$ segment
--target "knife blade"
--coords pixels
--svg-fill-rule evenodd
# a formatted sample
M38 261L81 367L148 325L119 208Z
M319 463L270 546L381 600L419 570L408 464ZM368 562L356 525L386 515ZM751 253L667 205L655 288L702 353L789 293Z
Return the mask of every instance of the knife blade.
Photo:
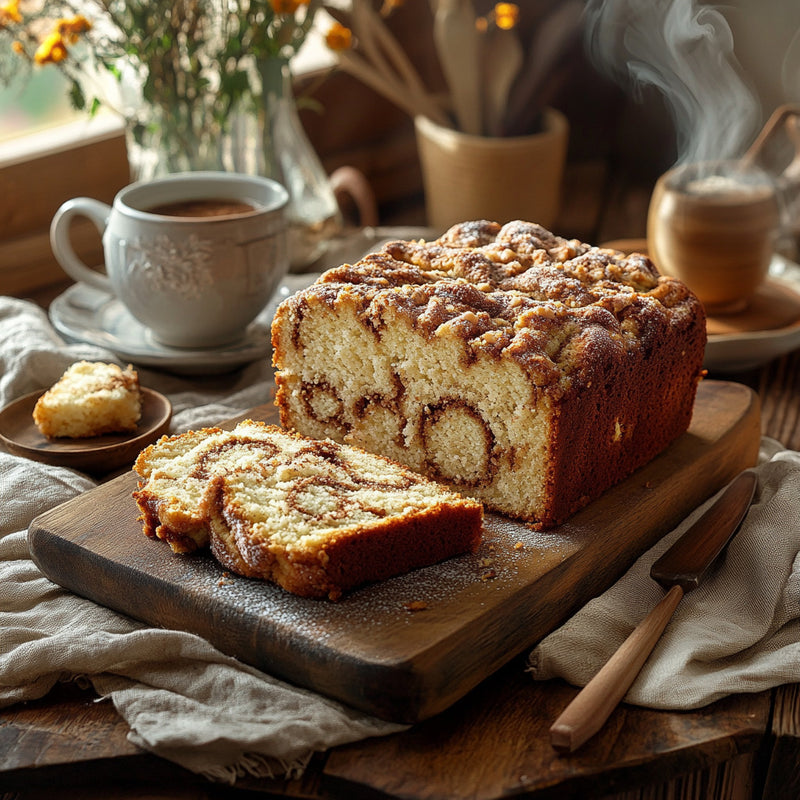
M683 596L701 583L740 526L752 501L757 483L755 473L745 472L737 476L719 497L651 567L650 576L668 591L654 609L644 618L610 659L569 704L550 728L551 744L560 753L573 752L599 731L627 692L644 665Z

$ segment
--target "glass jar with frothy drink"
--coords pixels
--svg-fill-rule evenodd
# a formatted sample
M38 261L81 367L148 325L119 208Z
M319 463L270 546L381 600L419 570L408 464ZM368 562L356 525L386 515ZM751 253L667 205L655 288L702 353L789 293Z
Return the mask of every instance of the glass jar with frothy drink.
M741 161L728 161L691 163L673 168L658 179L652 195L648 215L647 232L649 253L661 273L681 279L695 292L710 314L736 313L746 308L767 275L780 225L779 203L772 180L765 171Z

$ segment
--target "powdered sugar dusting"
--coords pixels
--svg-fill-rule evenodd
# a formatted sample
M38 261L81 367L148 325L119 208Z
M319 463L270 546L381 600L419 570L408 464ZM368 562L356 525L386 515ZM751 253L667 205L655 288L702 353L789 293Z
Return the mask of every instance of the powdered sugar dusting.
M443 617L455 620L463 614L463 604L471 603L473 613L479 613L483 602L491 603L494 593L511 593L525 585L537 574L546 572L572 552L572 544L556 532L538 532L521 523L487 514L484 539L478 551L449 559L443 562L352 591L337 602L306 599L292 595L270 583L243 578L224 571L208 556L192 556L205 588L218 603L235 608L238 612L266 621L269 627L322 643L335 637L362 640L367 647L372 635L379 630L427 625L425 617L435 617L439 626Z

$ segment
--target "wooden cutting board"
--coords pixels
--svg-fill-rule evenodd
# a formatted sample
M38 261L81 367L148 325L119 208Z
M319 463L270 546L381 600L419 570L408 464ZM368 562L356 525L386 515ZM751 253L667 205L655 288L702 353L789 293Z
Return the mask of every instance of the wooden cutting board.
M136 475L128 472L36 518L28 531L32 559L51 580L81 595L150 624L197 633L227 653L275 675L392 721L415 722L445 709L514 656L536 643L594 596L607 588L643 553L705 499L757 459L760 434L758 398L749 388L735 383L707 381L700 385L691 429L661 455L557 529L542 533L500 516L487 515L484 541L478 552L358 590L336 603L295 597L272 585L227 574L208 555L174 556L166 544L143 536L132 496ZM245 416L275 421L275 408L263 405Z

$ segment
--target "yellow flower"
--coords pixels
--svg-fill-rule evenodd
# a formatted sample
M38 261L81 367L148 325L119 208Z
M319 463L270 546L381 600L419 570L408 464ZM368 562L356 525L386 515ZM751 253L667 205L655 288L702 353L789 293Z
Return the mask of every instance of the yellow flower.
M77 15L69 19L63 18L57 20L52 31L40 44L34 55L34 61L39 64L62 62L68 56L67 44L73 44L78 41L79 35L91 29L91 24L83 15Z
M495 4L494 11L494 17L497 27L504 30L508 30L516 26L519 16L519 8L515 3L502 2Z
M25 49L23 44L19 41L14 41L12 44L12 49L16 54L21 55L25 55Z
M331 50L336 52L350 49L352 45L352 31L348 28L338 22L334 22L326 34L326 44Z
M13 22L19 23L23 21L22 16L19 11L19 0L8 0L4 4L0 5L0 29Z
M49 34L40 44L34 55L34 61L39 64L53 63L57 63L63 60L67 57L67 49L61 34L56 30Z
M273 10L276 14L293 14L301 4L300 0L269 0Z

